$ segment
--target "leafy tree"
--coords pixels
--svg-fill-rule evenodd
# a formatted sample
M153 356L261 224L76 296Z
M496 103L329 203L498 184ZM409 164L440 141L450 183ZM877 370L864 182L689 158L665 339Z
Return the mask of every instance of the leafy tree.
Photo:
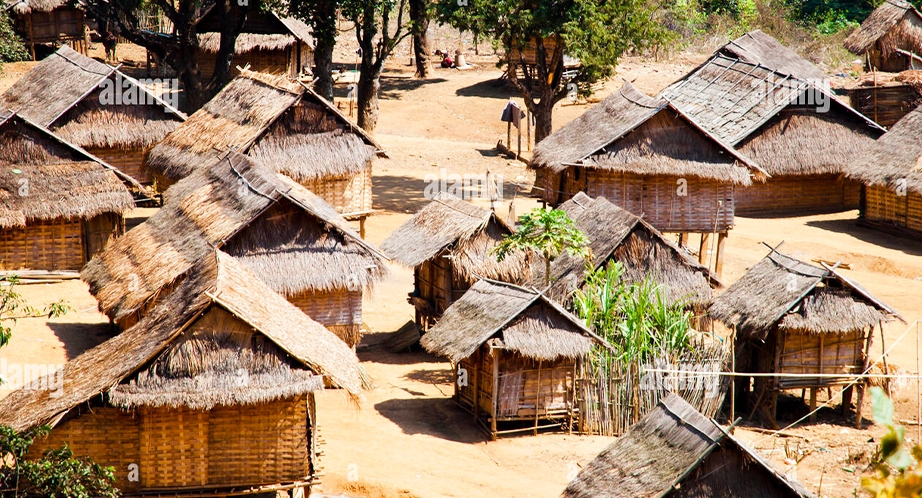
M535 210L522 216L519 221L519 225L516 231L503 239L493 250L498 260L502 261L511 252L521 250L533 250L541 254L545 261L545 284L550 286L550 265L553 260L565 251L575 256L581 256L587 259L591 259L591 251L588 246L589 241L563 210L536 208Z
M29 57L22 41L13 29L11 20L4 8L0 8L0 68L3 62L13 62L25 60Z
M356 92L358 111L357 125L370 133L375 129L379 113L378 96L380 89L380 79L386 59L392 54L397 45L411 33L405 14L407 9L407 0L343 0L342 9L343 16L352 21L356 27L356 36L361 52L360 72ZM392 31L391 18L396 16Z
M922 459L922 446L917 445L909 449L905 443L904 428L893 421L894 405L881 388L873 386L871 393L874 421L886 427L888 432L881 438L879 450L875 458L874 472L872 476L862 478L862 488L871 496L878 498L910 498L922 495L922 467L919 463Z
M307 23L312 29L312 34L315 40L314 59L314 76L317 80L313 88L322 96L332 102L333 98L333 54L338 33L337 22L339 7L339 0L290 0L289 11L290 15Z
M536 63L520 77L510 71L510 80L521 93L527 107L536 119L535 138L537 143L552 132L552 112L554 105L575 88L588 88L589 84L611 77L621 55L628 50L663 43L672 35L658 23L656 9L649 0L458 0L438 3L440 19L458 29L491 35L509 54L533 41L536 49ZM575 74L564 77L564 54L580 59L581 65ZM513 62L526 68L523 51L519 51L518 60ZM554 40L553 48L545 40Z
M11 321L14 325L19 318L46 316L50 318L62 316L73 308L63 300L51 304L45 307L40 311L26 304L23 298L15 289L19 282L19 277L14 274L0 277L0 347L6 346L11 338L11 328L7 323Z
M415 76L424 79L429 77L432 70L430 59L431 52L429 42L428 31L430 20L430 14L431 6L429 0L409 0L409 13L411 21L411 29L415 62L416 68Z

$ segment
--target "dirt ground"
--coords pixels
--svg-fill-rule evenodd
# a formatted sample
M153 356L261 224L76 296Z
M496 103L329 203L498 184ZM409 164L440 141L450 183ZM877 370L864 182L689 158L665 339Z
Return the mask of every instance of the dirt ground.
M613 438L570 436L556 433L507 438L491 443L468 414L453 405L450 364L425 353L392 354L381 346L388 335L414 316L405 298L412 289L412 271L390 264L390 274L367 299L364 315L369 332L359 349L359 357L376 384L356 407L339 391L322 392L318 400L324 467L322 493L372 497L551 497L559 495L575 472L611 442ZM422 196L428 178L444 173L492 173L503 176L504 201L499 212L520 215L539 204L527 195L534 176L519 162L502 157L494 150L498 140L505 140L506 128L498 119L507 99L522 100L512 91L495 83L500 73L489 56L467 58L478 67L465 71L437 68L433 78L423 81L413 79L408 54L398 54L384 75L379 126L375 134L391 158L377 161L374 172L374 215L367 222L367 238L377 245L426 202ZM852 269L844 272L900 311L908 324L922 318L922 242L896 238L855 226L856 211L831 215L778 219L739 219L728 240L723 280L730 285L767 253L761 241L774 245L784 241L784 250L798 258L847 262ZM867 422L862 430L853 429L847 420L827 409L816 423L804 423L787 431L791 437L769 437L754 428L740 428L736 432L813 491L828 497L852 496L881 430ZM56 319L23 318L14 327L13 341L0 354L7 362L61 364L112 335L112 329L82 282L71 281L59 284L22 286L19 291L35 307L64 298L75 310ZM602 98L627 79L649 94L655 93L699 63L704 55L680 54L673 61L657 62L625 58L615 77L594 99ZM886 325L885 345L896 345L888 360L908 373L916 373L917 349L915 329L904 337L906 323ZM899 419L916 420L916 384L894 386ZM807 412L797 393L783 402L779 422L785 426ZM0 92L6 88L33 63L7 64L0 80ZM556 128L584 112L588 105L566 105L554 112ZM351 61L348 45L337 54L342 61ZM906 428L909 438L917 439L914 425ZM877 337L873 351L879 356L882 343ZM347 93L343 84L335 91L340 99Z

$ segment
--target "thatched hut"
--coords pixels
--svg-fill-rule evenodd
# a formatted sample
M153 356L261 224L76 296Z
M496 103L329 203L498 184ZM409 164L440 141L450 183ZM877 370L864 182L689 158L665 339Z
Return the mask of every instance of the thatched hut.
M47 389L23 388L0 401L0 422L19 430L47 424L53 427L49 437L39 441L29 450L35 455L66 444L77 455L88 455L101 465L113 467L117 486L125 496L171 495L220 496L264 493L309 488L318 474L317 421L314 392L329 384L357 396L363 387L362 376L355 354L324 327L303 314L226 253L214 250L204 256L151 313L130 329L68 362L62 370L36 382Z
M44 54L37 52L36 45L56 46L67 43L84 55L87 51L86 26L86 15L79 2L74 0L3 0L0 7L8 11L13 22L14 29L23 39L30 52L33 60L39 60Z
M720 50L710 59L688 75L664 90L663 97L686 114L710 134L759 164L771 177L767 182L737 187L734 197L736 214L780 216L843 211L858 208L861 186L843 177L844 170L851 160L884 132L882 128L844 103L825 88L825 79L820 70L809 71L808 62L789 49L784 48L754 52L741 49L738 40ZM758 36L766 45L767 34ZM749 40L749 34L740 39Z
M114 68L78 53L67 46L63 46L32 69L0 97L0 108L8 108L49 129L68 141L77 145L122 171L142 185L152 185L153 178L144 166L144 156L149 149L181 124L187 118L184 114L137 81Z
M521 284L527 276L527 263L524 253L512 254L499 263L492 251L503 239L514 231L491 210L480 208L447 193L440 193L437 197L392 233L381 245L381 250L394 261L414 269L414 290L407 299L415 308L416 324L425 331L438 320L449 306L459 299L480 277Z
M124 329L141 319L155 302L170 289L176 278L188 271L192 263L216 246L236 257L265 283L314 319L326 326L351 346L360 341L362 320L362 298L364 291L385 275L384 258L375 248L361 239L331 206L292 180L241 154L231 151L213 159L210 166L201 168L166 191L164 208L128 233L87 265L82 274L99 302L99 309Z
M866 70L873 71L898 72L913 68L912 55L922 56L922 15L910 2L902 0L885 0L844 42L845 48L854 54L863 56L866 61Z
M756 377L754 384L753 414L758 413L768 423L774 426L777 400L780 391L790 389L811 389L811 404L815 404L817 388L848 385L868 367L868 357L874 329L881 326L882 322L900 318L898 313L857 284L829 266L817 267L773 250L738 281L717 297L709 314L735 331L736 371L746 373L798 374L790 377ZM749 378L739 377L737 381L738 399L749 399ZM864 385L862 381L858 386L857 418L860 424ZM852 389L843 392L843 409L849 408ZM824 377L806 377L802 374L820 374Z
M900 120L891 130L866 149L865 153L852 163L848 175L864 184L864 192L861 209L861 223L888 230L914 238L919 238L922 233L922 144L919 137L922 132L922 105Z
M604 340L594 334L577 318L540 292L511 284L484 279L477 282L458 300L451 305L441 318L421 339L421 344L431 353L448 358L456 368L455 400L489 431L492 436L551 427L571 427L577 414L576 384L577 364L597 343L606 344ZM500 430L497 424L517 422L519 427Z
M371 185L372 161L376 155L384 156L383 150L368 134L353 124L330 103L302 84L284 77L244 71L202 108L151 150L146 165L155 172L159 184L166 186L211 163L221 150L231 147L269 165L303 185L335 207L345 217L362 221L372 209Z
M908 70L898 73L887 73L873 72L862 75L848 90L849 97L851 106L870 118L883 127L890 128L911 111L922 104L922 70Z
M562 494L562 498L634 498L640 496L656 496L674 498L709 498L715 496L730 498L814 498L812 494L799 483L789 478L747 445L732 436L728 431L698 412L678 395L671 394L662 399L655 409L649 412L625 434L616 440L580 471Z
M675 301L686 301L696 315L703 315L712 301L712 289L720 287L720 282L707 267L694 260L688 253L666 238L646 221L616 206L603 197L592 198L581 192L559 207L572 219L589 240L593 259L591 265L595 270L604 267L611 261L620 262L624 269L624 281L632 283L640 282L649 276L664 287L666 297ZM564 253L551 262L551 285L544 294L561 303L568 303L573 292L583 285L587 266L584 258ZM543 261L535 261L532 270L532 286L543 287L546 280Z
M0 110L0 268L8 270L26 269L47 270L79 270L96 254L104 250L115 238L124 232L123 213L134 207L132 196L112 168L83 150L68 143L42 127L19 115Z
M235 76L240 74L236 67L248 67L253 71L287 76L293 78L299 77L305 70L310 71L313 64L314 43L311 34L311 28L302 21L292 18L280 17L272 11L248 12L236 41L231 74ZM204 14L196 25L196 31L198 39L198 51L196 56L202 77L209 80L212 76L219 48L222 23L218 9L213 7Z

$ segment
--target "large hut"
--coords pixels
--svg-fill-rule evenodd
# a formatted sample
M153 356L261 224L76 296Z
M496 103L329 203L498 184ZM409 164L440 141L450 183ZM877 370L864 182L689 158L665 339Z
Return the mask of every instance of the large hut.
M751 185L753 180L764 181L765 175L754 163L713 137L666 100L645 95L626 82L623 87L542 141L536 148L530 167L536 170L536 188L544 201L556 206L582 190L592 197L603 196L622 208L639 215L662 232L697 233L725 232L733 226L735 185Z
M250 70L297 78L312 68L314 46L310 27L298 19L281 17L270 11L247 12L247 14L236 41L231 72L233 76L240 74L236 67L249 67ZM198 44L197 59L202 77L209 80L212 76L220 44L220 35L222 28L220 9L212 7L204 14L196 25Z
M592 198L581 192L559 207L575 222L578 229L587 236L592 254L591 266L595 269L603 268L611 261L620 262L624 270L624 281L632 283L640 282L649 277L664 287L667 298L676 301L685 301L698 317L703 317L712 300L712 289L720 287L720 282L708 268L697 261L644 220L618 207L603 197ZM551 264L551 284L545 294L560 303L568 303L573 292L581 287L584 281L587 265L584 258L564 253L557 257ZM543 288L546 280L543 262L534 261L532 272L532 285Z
M5 9L13 21L14 29L24 41L33 60L40 60L46 53L42 49L57 46L65 43L72 46L81 53L86 54L87 50L86 25L86 14L77 0L1 0L0 8Z
M922 105L903 118L887 133L870 146L850 167L848 175L864 184L860 223L888 230L917 239L922 235L922 142L919 138L922 133Z
M239 153L229 150L166 191L164 208L128 233L87 265L82 274L99 302L100 309L124 329L141 319L151 307L195 261L215 246L236 257L271 288L281 294L311 317L326 326L351 346L359 342L361 335L363 293L386 273L383 255L363 240L331 206L294 181Z
M168 185L211 163L221 150L230 147L267 164L306 187L332 205L346 218L363 221L372 208L371 186L372 162L376 155L384 155L383 150L368 134L353 124L331 104L305 85L284 77L244 71L182 125L151 150L146 164L156 173L159 185Z
M577 415L576 379L578 362L597 344L607 344L594 334L577 318L540 292L511 284L484 279L477 282L458 300L451 305L441 318L421 339L421 344L431 353L448 358L456 367L455 400L489 431L494 439L499 435L561 426L571 428ZM515 426L501 429L497 424L508 424Z
M66 140L81 147L115 167L142 185L149 186L154 181L144 165L144 156L149 149L182 123L186 116L136 80L116 69L63 46L32 69L0 97L0 108L8 108L53 131Z
M811 406L816 404L816 389L849 385L866 370L874 328L881 328L883 322L901 318L897 312L831 266L817 267L781 253L775 248L740 279L716 298L709 314L733 329L735 336L736 371L744 373L774 373L781 377L761 376L755 378L753 400L749 393L750 380L745 377L737 378L738 399L752 401L753 414L759 414L763 420L774 427L777 398L782 389L811 389ZM857 420L860 425L865 382L858 382ZM846 388L843 394L843 410L850 408L851 388ZM806 377L802 374L820 374L824 377Z
M317 417L313 393L328 384L358 396L364 383L355 353L320 324L313 321L264 284L242 264L221 251L210 251L177 283L175 289L132 328L81 355L33 385L12 393L0 402L0 423L21 431L41 425L53 426L49 437L37 441L29 451L35 456L66 444L76 455L92 457L98 464L114 468L115 484L125 496L234 496L310 488L318 476Z
M96 254L102 251L118 236L124 232L123 213L134 207L132 196L111 167L85 151L63 140L46 129L18 114L0 109L0 268L8 270L28 269L43 270L79 270Z
M713 57L663 92L663 97L712 135L755 162L771 176L767 182L741 186L735 190L734 201L737 215L780 216L843 211L858 208L861 187L855 182L845 179L843 173L851 160L886 130L847 105L825 88L825 78L819 69L810 70L810 63L764 34L758 31L758 36L748 34L717 51Z
M864 56L866 68L869 71L899 72L909 69L919 68L922 57L922 14L910 2L902 0L885 0L844 42L845 48L854 54Z
M480 277L512 283L523 283L527 276L527 261L524 253L513 253L500 263L491 251L513 230L491 210L481 208L443 192L392 233L381 245L381 250L394 261L414 269L414 289L408 299L415 309L416 322L422 331L428 330L454 301L458 300Z
M730 498L815 498L801 484L789 478L744 443L732 436L727 430L698 412L678 395L670 394L626 433L617 439L579 472L562 494L562 498L633 498L641 496L653 496L675 498L709 498L715 496Z

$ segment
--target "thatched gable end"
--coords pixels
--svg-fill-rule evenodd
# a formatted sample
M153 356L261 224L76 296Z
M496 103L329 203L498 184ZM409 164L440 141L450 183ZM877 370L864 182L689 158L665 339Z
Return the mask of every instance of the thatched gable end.
M240 34L236 40L235 53L240 54L257 50L278 50L287 48L299 43L304 44L313 49L314 43L311 28L304 22L294 18L282 17L271 11L254 13L250 13L242 26ZM220 44L220 33L222 20L219 9L211 7L202 16L196 25L196 30L198 34L199 48L208 53L218 53Z
M869 145L861 156L850 164L846 175L868 185L881 186L894 190L898 195L904 197L909 193L922 194L922 142L919 138L922 134L922 107L918 107L900 120L891 129L874 143Z
M358 396L364 382L354 353L334 335L264 285L240 263L224 253L212 251L200 260L186 278L142 320L130 329L68 362L63 371L63 390L54 392L24 389L12 393L0 402L0 422L20 431L41 424L53 424L70 409L101 394L112 403L123 406L182 406L205 410L213 406L258 403L321 387L312 377L316 374ZM230 360L245 372L236 371L231 381L211 377L224 374L222 360ZM237 327L237 343L228 343L228 327ZM229 316L236 320L213 324L203 320ZM241 354L235 355L220 351L229 346ZM204 392L188 391L189 386L199 386ZM237 382L242 374L248 378L247 382ZM208 310L219 310L211 316Z
M560 358L577 358L589 352L595 345L597 341L604 342L587 329L578 319L539 292L510 284L483 279L477 282L458 300L450 306L442 317L421 339L420 344L431 353L446 357L455 364L474 353L486 340L497 337L504 347L528 358L551 361Z
M922 14L909 2L902 0L885 0L844 42L845 48L854 54L861 55L871 50L878 41L883 42L880 47L886 56L893 55L896 49L907 47L918 47L922 50Z

